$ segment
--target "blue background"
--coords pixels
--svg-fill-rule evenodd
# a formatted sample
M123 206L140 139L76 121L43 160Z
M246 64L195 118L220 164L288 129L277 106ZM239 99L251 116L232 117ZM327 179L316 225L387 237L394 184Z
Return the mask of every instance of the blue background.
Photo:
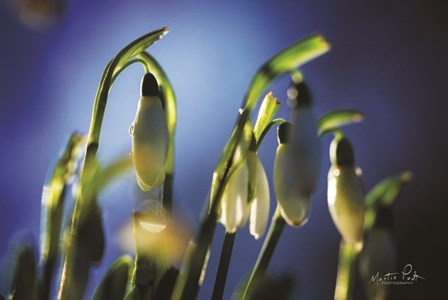
M178 99L178 123L176 141L175 209L194 229L211 181L211 175L233 126L240 103L254 72L270 57L293 42L318 30L332 43L332 52L304 67L303 71L315 97L315 109L317 116L336 108L356 108L366 113L365 122L345 129L354 144L358 164L363 170L366 190L385 177L410 169L416 178L405 190L395 206L395 235L399 257L399 268L410 263L426 280L412 286L392 287L392 299L440 299L448 278L447 203L446 176L448 147L446 129L448 50L448 5L440 1L170 1L68 1L60 22L46 30L31 29L19 23L5 1L0 4L0 263L6 267L11 259L8 245L16 234L27 231L38 237L41 191L47 170L72 130L87 132L93 100L102 71L109 60L128 42L159 27L168 26L171 32L149 50L159 61L171 79ZM293 274L297 283L295 297L302 299L332 299L335 281L339 235L330 218L326 202L326 173L329 166L327 151L330 137L323 138L323 164L319 191L314 195L312 212L308 224L299 230L285 229L269 270L272 275ZM134 116L142 70L133 66L118 80L112 91L106 113L99 156L104 162L130 151L128 128ZM131 178L108 188L100 200L108 233L108 247L104 263L92 272L96 279L119 252L114 232L127 222L132 208L133 184ZM245 229L237 237L225 298L229 297L237 282L254 264L261 241L252 241ZM200 299L209 299L224 229L219 225L212 252L208 275L200 294ZM272 133L260 153L268 173L272 170L276 142ZM274 83L273 92L283 104L279 114L286 117L286 77ZM6 294L6 280L1 280L0 293Z

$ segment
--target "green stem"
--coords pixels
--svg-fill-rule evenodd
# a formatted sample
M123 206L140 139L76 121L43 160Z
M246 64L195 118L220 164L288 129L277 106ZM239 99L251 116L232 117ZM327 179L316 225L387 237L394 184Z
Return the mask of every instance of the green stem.
M278 205L275 212L268 232L261 250L254 268L250 276L243 295L242 299L248 299L247 297L249 296L258 283L259 280L263 277L266 272L275 249L285 226L285 221L281 215Z
M212 300L220 300L223 298L224 290L226 282L228 272L234 244L236 233L230 233L226 232L222 248L220 260L216 277L215 281L214 292L213 290Z
M139 54L156 41L162 36L167 33L167 28L162 28L141 37L122 49L118 55L108 63L103 73L95 99L86 147L85 156L81 169L81 173L79 178L80 186L83 186L84 181L88 178L94 164L99 145L100 136L105 109L107 103L109 91L110 91L114 81L118 75L120 73L133 62L132 58ZM77 231L81 214L87 205L84 203L90 199L83 199L82 193L78 193L75 203L73 211L70 230L65 257L59 292L58 299L69 299L73 298L71 294L73 291L70 282L72 279L74 260L76 254L77 240ZM144 59L136 59L135 62L144 62ZM148 69L147 65L144 69ZM83 291L75 291L79 293Z
M339 259L334 300L351 300L355 299L354 290L355 292L356 279L358 267L358 263L359 251L351 244L347 243L342 240L340 244Z
M264 129L260 135L259 139L257 141L256 147L257 151L263 141L264 138L272 127L277 124L281 124L285 122L286 121L282 118L277 118L273 120L264 128Z

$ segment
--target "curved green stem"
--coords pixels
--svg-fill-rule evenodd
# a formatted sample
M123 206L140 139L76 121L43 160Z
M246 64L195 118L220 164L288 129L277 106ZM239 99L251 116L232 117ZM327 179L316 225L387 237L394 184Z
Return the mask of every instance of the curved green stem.
M109 92L116 77L127 67L131 64L130 60L159 39L167 32L167 28L163 28L145 35L132 42L120 51L116 57L109 62L102 76L95 99L89 131L88 135L84 160L81 167L80 182L81 187L87 178L91 177L94 167L94 163L98 149L102 123ZM80 216L87 205L86 201L91 201L91 199L84 199L80 191L76 197L75 205L73 211L70 230L65 257L58 298L61 299L74 299L73 294L83 294L83 291L73 291L70 282L72 278L74 259L76 254L77 234Z
M223 245L222 247L220 260L216 277L215 282L212 298L212 300L220 300L223 298L224 290L226 282L228 272L234 244L236 233L230 233L226 232L225 235Z
M176 124L176 102L173 88L167 76L162 68L154 58L146 52L142 52L138 56L140 60L144 62L145 69L153 74L156 78L160 86L163 97L165 113L167 119L169 135L169 145L167 157L165 164L165 179L163 193L163 204L166 211L170 216L172 211L173 201L173 184L174 176L175 144L174 139Z
M128 67L136 63L140 63L143 67L145 71L145 72L149 72L149 69L145 61L139 58L135 58L131 60L130 60L126 63L120 68L113 73L112 82L116 81L115 80L121 73L123 71Z
M285 226L285 221L280 213L280 209L277 205L277 208L274 214L269 230L262 247L255 265L254 269L253 269L246 286L242 299L246 299L251 293L256 286L258 282L266 272L275 249Z
M258 140L257 141L256 149L258 150L258 149L263 141L266 135L273 126L278 124L279 125L285 122L285 119L281 118L277 118L273 120L272 120L262 132Z

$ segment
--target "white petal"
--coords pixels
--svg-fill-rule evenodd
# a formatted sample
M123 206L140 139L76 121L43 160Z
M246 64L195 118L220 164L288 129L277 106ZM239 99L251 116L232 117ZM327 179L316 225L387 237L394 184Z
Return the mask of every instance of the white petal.
M142 190L147 191L162 184L165 177L164 170L164 166L167 154L169 140L169 136L166 118L159 97L145 96L140 98L138 109L133 123L131 132L132 138L132 156L137 177L138 183Z
M267 177L263 166L257 155L256 158L257 165L256 172L256 184L255 197L251 205L250 218L250 233L256 238L254 239L258 239L263 235L268 223L269 212L270 208L270 202L269 185Z
M221 202L221 210L220 221L226 228L227 232L232 233L236 232L237 228L243 226L246 220L248 207L247 201L248 195L248 169L247 164L244 160L236 169L229 179L224 190Z

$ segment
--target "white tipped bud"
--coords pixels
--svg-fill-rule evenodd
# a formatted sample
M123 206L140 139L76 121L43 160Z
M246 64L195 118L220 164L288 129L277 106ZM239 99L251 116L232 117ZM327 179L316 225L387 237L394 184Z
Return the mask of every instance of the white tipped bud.
M148 191L160 185L164 182L165 176L164 168L169 142L169 135L166 118L160 98L154 93L150 93L142 96L139 101L138 108L134 121L130 129L130 133L132 137L132 157L136 173L137 181L140 187L144 191ZM154 76L146 74L141 88L146 87L145 80L155 80Z
M328 204L331 216L337 228L345 241L354 245L358 250L362 248L363 229L364 221L364 193L358 171L354 167L348 166L337 166L333 165L328 174Z
M281 209L282 216L290 226L298 227L304 224L307 220L311 204L311 197L316 188L318 182L320 166L320 142L317 135L316 122L315 118L310 108L306 107L295 108L293 115L293 124L284 123L279 128L279 138L280 144L278 147L274 167L274 183L277 199Z
M279 203L282 216L290 226L296 227L305 223L307 218L310 205L310 193L303 190L302 187L298 183L298 173L296 168L293 163L291 145L285 144L280 144L277 149L276 159L274 165L274 185L278 203Z

